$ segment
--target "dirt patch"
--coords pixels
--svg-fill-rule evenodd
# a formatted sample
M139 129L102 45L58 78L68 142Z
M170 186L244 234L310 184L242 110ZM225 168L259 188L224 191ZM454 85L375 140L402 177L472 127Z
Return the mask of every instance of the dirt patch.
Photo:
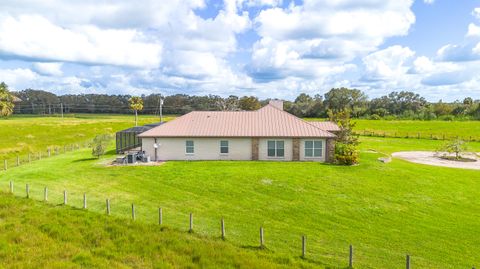
M423 164L437 166L466 169L471 169L480 170L480 158L475 154L465 154L464 157L475 160L470 162L463 162L445 159L439 157L438 153L429 151L406 151L402 152L397 152L392 154L393 157L402 159L410 162Z

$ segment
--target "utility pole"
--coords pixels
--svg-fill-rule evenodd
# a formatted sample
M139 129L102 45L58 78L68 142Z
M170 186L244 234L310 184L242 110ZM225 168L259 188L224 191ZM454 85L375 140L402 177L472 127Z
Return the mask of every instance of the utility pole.
M63 119L64 117L63 104L62 102L61 104L61 115Z
M164 100L162 98L160 94L159 106L160 120L161 124L163 121L163 112L162 114L163 104Z

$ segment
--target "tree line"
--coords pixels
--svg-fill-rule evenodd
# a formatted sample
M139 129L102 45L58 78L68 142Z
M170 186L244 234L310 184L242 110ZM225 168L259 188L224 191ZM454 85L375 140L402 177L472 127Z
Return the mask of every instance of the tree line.
M319 94L311 95L302 93L292 101L284 101L285 110L299 117L314 117L327 118L329 111L335 112L349 110L353 118L386 119L410 119L425 120L442 119L446 120L461 119L480 120L480 100L475 100L469 97L453 102L429 102L423 97L411 91L397 91L378 98L369 99L365 93L357 89L339 88L334 88L323 95ZM68 113L129 113L133 112L128 101L133 97L129 95L84 94L69 94L58 96L50 92L31 89L11 93L20 100L15 103L13 112L19 114L49 114ZM179 94L164 96L157 94L139 96L143 101L143 110L137 112L144 114L159 114L160 108L160 99L164 100L162 109L164 114L175 114L180 115L196 110L234 111L239 110L255 110L268 103L270 99L260 99L254 96L233 96L223 97L215 95L195 96L196 95Z

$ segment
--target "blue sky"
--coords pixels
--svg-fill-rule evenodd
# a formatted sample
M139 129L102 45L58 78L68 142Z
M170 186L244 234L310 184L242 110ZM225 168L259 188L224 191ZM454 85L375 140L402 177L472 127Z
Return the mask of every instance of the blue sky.
M255 95L263 98L280 98L292 100L300 93L323 94L333 87L353 87L363 90L372 98L387 94L392 91L407 90L415 91L432 101L442 100L451 101L469 96L480 100L480 1L422 0L172 0L167 2L151 0L126 1L63 0L38 1L24 0L3 0L0 4L0 81L5 81L14 91L29 88L46 90L59 94L86 93L130 94L135 95L154 93L175 94Z

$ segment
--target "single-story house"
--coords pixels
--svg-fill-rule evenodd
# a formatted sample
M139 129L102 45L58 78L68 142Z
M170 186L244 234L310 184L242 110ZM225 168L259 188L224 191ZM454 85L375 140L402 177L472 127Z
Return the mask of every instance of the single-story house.
M283 161L308 161L331 162L334 154L335 132L339 130L338 126L331 122L309 122L299 118L283 110L283 102L275 100L255 111L194 111L138 135L142 142L142 149L153 161L176 160L260 160Z

